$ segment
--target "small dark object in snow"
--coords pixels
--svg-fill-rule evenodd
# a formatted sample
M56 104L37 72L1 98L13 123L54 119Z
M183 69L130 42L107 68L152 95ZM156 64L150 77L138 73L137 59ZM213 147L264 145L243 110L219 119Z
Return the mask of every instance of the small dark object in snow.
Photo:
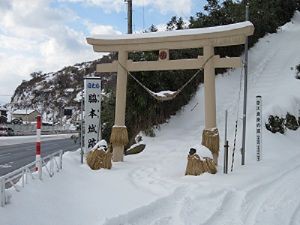
M196 153L196 149L192 148L190 148L189 155L192 155Z

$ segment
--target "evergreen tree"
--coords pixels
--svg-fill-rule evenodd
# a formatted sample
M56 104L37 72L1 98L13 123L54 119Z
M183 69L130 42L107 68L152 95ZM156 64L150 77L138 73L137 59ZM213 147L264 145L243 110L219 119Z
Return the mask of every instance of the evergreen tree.
M185 24L182 18L182 17L177 18L176 16L173 16L169 22L167 24L167 28L166 28L168 31L173 30L180 30L185 28Z
M158 30L156 26L152 24L149 29L149 32L157 32ZM148 32L147 30L146 32Z

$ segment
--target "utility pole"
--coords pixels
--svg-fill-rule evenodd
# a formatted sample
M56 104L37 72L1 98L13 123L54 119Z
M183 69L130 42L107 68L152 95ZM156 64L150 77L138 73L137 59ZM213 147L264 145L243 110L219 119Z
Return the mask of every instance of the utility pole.
M124 0L127 1L128 6L127 10L128 9L127 13L128 25L128 34L132 34L132 0Z
M247 103L247 86L248 68L248 37L246 37L245 48L245 54L244 71L245 75L244 76L244 96L243 115L243 126L242 143L242 147L241 151L242 155L242 159L241 164L244 165L245 165L245 151L246 133L246 121ZM246 21L249 21L249 6L247 2L246 9Z

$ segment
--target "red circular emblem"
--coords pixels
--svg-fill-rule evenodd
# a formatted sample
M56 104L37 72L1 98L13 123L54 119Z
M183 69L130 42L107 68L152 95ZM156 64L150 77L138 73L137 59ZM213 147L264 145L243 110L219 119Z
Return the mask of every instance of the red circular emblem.
M165 60L167 57L167 52L165 51L160 51L159 56L159 57L161 60Z

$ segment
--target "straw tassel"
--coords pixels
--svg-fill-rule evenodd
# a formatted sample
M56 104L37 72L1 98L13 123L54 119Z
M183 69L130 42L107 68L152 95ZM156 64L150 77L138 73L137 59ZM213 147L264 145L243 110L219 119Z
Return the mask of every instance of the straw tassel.
M216 127L215 129L209 130L207 129L203 130L202 137L202 145L208 148L212 153L215 164L217 165L218 158L219 154L219 135L218 130Z
M123 146L127 144L128 144L128 134L127 129L124 125L124 127L113 126L110 139L110 143L112 143L114 147L115 146Z

